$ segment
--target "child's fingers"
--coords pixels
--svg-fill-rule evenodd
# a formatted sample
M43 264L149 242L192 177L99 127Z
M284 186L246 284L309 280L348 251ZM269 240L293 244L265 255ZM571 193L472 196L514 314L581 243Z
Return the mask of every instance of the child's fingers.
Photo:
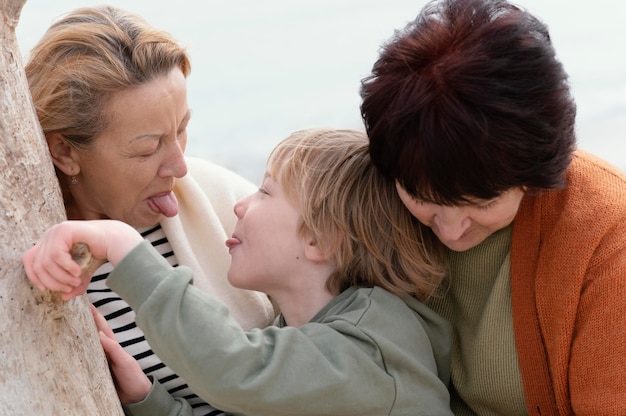
M104 317L93 304L90 304L90 308L93 316L102 346L109 360L113 365L119 362L120 352L122 357L126 354L121 346L116 339L114 333L106 321Z
M78 296L83 295L86 291L85 287L81 284L80 286L75 287L71 290L67 292L61 292L61 296L62 300L67 301L72 299Z
M118 348L122 348L119 344L115 339L111 339L104 331L101 330L98 332L101 344L105 353L111 362L113 364L117 363L116 357L118 356Z
M74 236L74 232L89 227L83 222L78 223L64 222L54 226L47 230L41 241L29 249L24 255L22 259L27 276L34 285L41 290L48 290L60 292L62 299L67 300L85 293L92 274L105 260L99 259L93 259L86 244L77 243L83 248L82 252L77 253L71 249L77 245L72 243L76 240L80 241L80 236ZM77 255L77 259L83 258L87 254L88 258L82 268L74 259L71 254Z
M29 279L32 284L41 291L45 291L46 289L44 285L40 282L38 278L37 278L31 274L28 274Z
M69 253L59 250L51 252L45 245L39 243L27 250L22 259L28 279L41 290L47 289L67 293L71 292L75 287L81 284L81 279L77 276L80 272L80 267L74 262L73 262Z
M117 378L125 377L125 373L128 372L132 373L131 369L138 368L133 372L142 374L142 372L134 358L125 351L115 338L107 334L102 329L98 332L101 344L113 371Z
M115 356L117 346L121 348L115 337L114 333L106 321L104 317L97 309L93 304L90 304L90 308L97 329L102 346L107 356L110 360L112 355L114 358Z
M37 274L34 272L33 267L34 259L35 259L38 247L34 246L25 253L22 258L22 261L27 277L31 282L34 285L40 290L46 290L43 284L40 280Z
M35 263L33 266L33 270L40 283L47 289L64 293L71 293L75 288L81 284L81 279L70 272L55 262L46 262L44 263Z
M35 265L38 264L43 268L47 270L53 277L60 281L70 284L70 281L77 282L71 286L78 286L80 279L79 277L82 271L81 267L72 257L69 250L64 244L51 242L46 245L47 249L43 249L38 251Z
M101 331L108 337L115 340L115 336L112 330L104 317L97 309L93 304L90 304L90 308L98 331Z

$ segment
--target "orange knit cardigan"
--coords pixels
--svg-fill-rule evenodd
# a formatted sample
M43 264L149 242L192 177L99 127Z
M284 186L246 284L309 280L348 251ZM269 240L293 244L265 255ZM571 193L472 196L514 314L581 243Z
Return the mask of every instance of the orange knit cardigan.
M626 415L626 175L599 159L585 152L577 151L567 175L568 185L566 189L524 197L513 224L511 254L511 274L514 329L527 406L530 415Z

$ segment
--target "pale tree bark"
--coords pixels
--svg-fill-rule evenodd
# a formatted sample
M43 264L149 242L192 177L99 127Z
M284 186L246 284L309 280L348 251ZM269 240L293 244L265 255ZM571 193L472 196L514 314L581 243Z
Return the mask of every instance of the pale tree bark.
M0 415L20 416L71 415L123 415L122 410L112 382L104 354L99 342L87 300L84 296L65 303L56 295L38 291L29 284L21 263L21 256L51 225L65 219L62 198L47 147L33 108L14 31L25 0L0 0L0 173L0 305Z

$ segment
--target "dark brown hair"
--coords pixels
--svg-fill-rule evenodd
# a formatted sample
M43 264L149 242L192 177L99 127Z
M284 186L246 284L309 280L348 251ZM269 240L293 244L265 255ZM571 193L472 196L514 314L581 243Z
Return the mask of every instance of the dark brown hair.
M441 204L458 204L470 196L489 200L514 187L523 186L530 190L557 188L564 186L564 173L570 163L575 145L574 127L576 107L570 92L567 75L556 57L546 25L525 10L503 0L444 0L430 2L418 16L384 45L370 75L361 82L361 111L370 141L370 151L373 162L385 176L395 179L413 196Z

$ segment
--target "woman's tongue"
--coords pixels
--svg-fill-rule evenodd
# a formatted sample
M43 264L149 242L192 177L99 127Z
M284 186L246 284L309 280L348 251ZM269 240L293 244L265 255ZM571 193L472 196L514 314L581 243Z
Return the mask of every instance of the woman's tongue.
M178 212L178 202L173 192L171 192L165 195L152 197L148 199L148 203L151 209L162 214L167 217L175 216Z

